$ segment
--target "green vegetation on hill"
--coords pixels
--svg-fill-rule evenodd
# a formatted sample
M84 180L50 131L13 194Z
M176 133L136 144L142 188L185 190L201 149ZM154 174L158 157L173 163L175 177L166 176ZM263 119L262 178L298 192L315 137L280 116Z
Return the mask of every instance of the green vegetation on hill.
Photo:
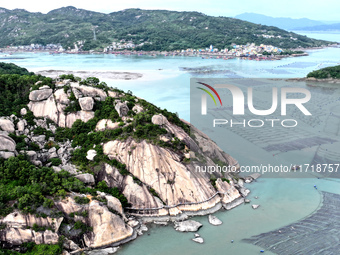
M105 83L94 77L83 80L71 75L63 75L58 81L58 89L62 90L71 97L69 80L116 94L113 98L108 96L104 101L95 100L93 109L95 117L86 122L79 120L75 121L71 128L56 127L52 120L36 117L29 110L24 117L19 112L29 101L29 94L31 90L39 89L40 86L47 85L55 90L56 81L45 77L32 74L14 65L8 65L0 63L1 68L12 74L0 74L0 112L1 116L16 115L6 118L16 126L22 119L26 119L25 131L17 131L7 134L3 132L2 137L8 140L14 139L16 146L16 152L12 149L1 149L1 153L13 153L7 158L1 154L0 161L0 219L15 210L25 214L34 214L38 217L64 218L62 224L79 231L76 238L62 227L57 231L60 238L64 236L80 244L79 237L94 230L74 215L87 218L90 214L85 210L73 212L68 214L55 204L62 199L72 197L79 206L85 206L92 200L98 200L100 206L108 205L108 201L100 192L116 197L124 208L132 206L123 193L124 186L107 182L102 176L106 163L116 168L124 178L129 174L138 185L146 185L130 173L128 167L118 159L109 157L103 153L103 144L108 141L142 141L162 147L180 155L186 153L185 144L174 135L161 126L152 123L152 117L157 114L161 114L166 117L169 122L183 128L188 133L189 127L174 114L136 97L132 93L110 88ZM10 247L20 249L21 254L60 254L62 250L62 239L58 245L37 245L33 243L26 243L18 246ZM117 128L112 130L96 131L96 124L103 119L108 119L118 124ZM129 109L127 116L120 117L115 108L117 101L126 103ZM26 227L40 233L46 230L56 231L55 227L35 224ZM86 174L90 181L81 181L75 177L73 173ZM20 254L14 251L7 251L2 244L0 254ZM97 153L91 161L87 157L88 151L93 149ZM9 228L4 224L0 224L0 234L3 235ZM149 186L151 194L158 197L157 192ZM120 213L111 208L107 209L121 217ZM137 105L141 112L135 112L131 109ZM39 141L32 139L38 136L44 136ZM138 146L131 146L129 154ZM160 140L160 135L165 135L167 139ZM53 152L46 151L53 148Z
M9 64L0 62L0 116L7 116L18 113L20 109L26 106L29 101L28 96L31 88L37 81L42 81L41 85L52 85L52 79L38 75L34 75L34 73L28 72L27 69L18 67L14 64Z
M313 77L319 79L324 79L329 78L340 79L340 65L338 65L338 66L322 68L322 69L310 72L307 76L309 78Z
M8 250L0 248L0 255L23 255L21 254L30 255L57 255L62 254L63 247L62 246L62 242L59 243L61 244L51 245L43 244L37 245L34 243L26 243L21 246L21 250L25 252L18 252L10 250Z
M6 63L0 62L0 74L11 74L28 75L34 75L34 73L32 72L28 72L28 70L24 68L23 68L11 63Z
M24 10L8 10L1 7L0 20L1 25L0 30L0 46L5 47L9 45L28 45L34 43L46 45L59 43L64 47L73 47L75 42L83 41L83 50L87 50L105 47L118 40L132 41L136 45L145 43L136 49L144 50L174 50L190 48L203 48L208 47L212 44L219 49L229 47L232 43L241 44L251 43L272 45L283 48L308 47L326 45L328 42L309 38L271 26L265 26L251 23L233 18L208 16L197 12L181 12L161 10L152 10L130 9L106 14L79 9L72 7L64 7L45 14L39 13L31 13ZM261 35L275 36L271 38L265 38ZM94 39L94 31L95 29L96 39Z
M115 159L110 160L103 152L102 144L111 140L125 140L131 137L137 141L146 140L150 143L176 151L184 150L185 144L175 137L168 142L159 140L159 135L166 134L166 130L158 125L152 124L151 117L156 114L162 114L171 122L181 127L188 133L189 127L180 120L176 114L163 110L144 100L138 99L130 93L125 93L121 90L109 88L106 84L93 77L82 80L72 75L64 75L60 78L78 81L82 84L99 88L105 91L111 90L120 94L119 101L127 103L129 109L134 108L137 99L139 105L146 110L137 114L131 110L127 113L130 119L124 122L115 109L115 98L107 97L105 101L96 101L94 107L95 117L85 123L80 120L75 121L71 128L58 127L55 133L38 126L32 131L33 135L45 135L46 139L45 150L54 147L59 148L58 142L70 141L74 150L71 160L77 166L80 171L90 173L96 176L105 162L118 169L122 175L131 175L125 165ZM84 183L73 177L66 171L56 172L50 167L38 167L32 164L24 154L4 160L0 157L0 216L4 216L16 208L26 213L35 213L39 206L49 203L50 198L55 199L59 197L65 197L68 192L76 192L96 196L96 191L101 191L118 198L124 207L130 206L127 200L117 187L110 188L104 183L98 181L93 188L85 187ZM7 116L13 114L20 116L18 111L29 102L29 93L31 89L36 89L45 84L54 89L55 84L52 79L32 74L27 75L27 70L21 69L15 65L0 64L3 68L15 74L0 74L0 81L0 116ZM16 142L16 151L29 150L40 151L39 145L26 139L26 135L16 135L12 133L8 135ZM95 131L96 125L102 119L108 119L120 123L119 128L113 130ZM30 126L35 125L33 112L29 111L24 117ZM92 148L98 153L92 162L86 158L87 152ZM57 167L62 161L58 158L52 158L45 163ZM70 87L66 85L63 90L68 91ZM8 206L9 201L16 201L9 206ZM36 86L37 81L42 81ZM48 138L54 139L47 142Z

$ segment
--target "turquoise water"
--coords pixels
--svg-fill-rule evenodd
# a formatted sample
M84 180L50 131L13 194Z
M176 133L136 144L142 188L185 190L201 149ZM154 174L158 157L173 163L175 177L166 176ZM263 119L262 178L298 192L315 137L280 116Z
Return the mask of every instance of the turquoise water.
M71 55L61 54L55 56L43 53L16 53L10 56L17 59L5 59L5 54L0 54L0 61L15 63L32 71L47 70L64 70L109 71L126 71L144 73L143 78L136 80L118 80L102 79L111 86L133 91L135 95L142 97L161 107L179 113L180 117L189 120L189 83L191 77L221 77L280 78L303 77L309 72L324 67L340 64L340 48L327 48L318 50L309 51L309 56L296 58L286 58L279 61L252 61L237 59L226 60L216 59L204 59L197 57L167 57L96 55ZM248 198L255 204L261 204L257 210L253 210L250 205L242 205L230 211L221 211L215 214L224 222L221 226L213 226L208 223L206 216L194 218L204 224L199 232L205 240L205 244L197 244L190 240L194 237L192 233L177 233L172 226L162 227L150 225L149 235L146 234L123 246L118 253L123 255L168 254L258 254L261 248L241 242L243 238L276 229L305 217L317 209L320 203L320 195L312 186L317 185L319 190L340 193L339 181L334 179L318 179L314 178L298 179L274 179L260 178L257 182L246 185L252 191ZM239 157L244 158L248 155L233 153L232 147L216 141L220 146L237 159ZM326 39L339 38L339 35L328 34ZM195 68L191 73L182 68ZM211 72L203 74L198 72L199 69ZM254 196L260 197L255 200ZM234 243L229 242L234 239Z
M205 77L232 78L236 77L259 78L280 78L303 77L309 72L324 67L340 64L340 48L328 48L324 49L309 51L310 56L294 58L287 58L277 61L255 61L236 59L222 60L224 59L203 59L199 57L168 57L160 56L156 57L146 56L119 56L102 54L94 55L78 55L68 54L51 55L47 53L14 53L13 55L5 57L5 54L0 54L0 61L11 62L26 68L31 71L52 70L73 70L96 71L126 71L143 73L143 78L136 80L118 80L102 79L111 86L120 88L124 90L131 90L135 94L161 107L178 113L181 118L189 120L189 83L191 77ZM217 71L217 74L203 74L195 72L191 73L182 70L185 68L202 68L207 71ZM9 57L18 59L5 59Z

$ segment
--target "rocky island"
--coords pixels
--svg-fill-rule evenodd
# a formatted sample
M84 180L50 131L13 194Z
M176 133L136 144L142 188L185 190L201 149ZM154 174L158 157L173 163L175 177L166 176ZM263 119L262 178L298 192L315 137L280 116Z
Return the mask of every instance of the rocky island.
M198 164L215 165L220 162L238 167L237 161L223 151L203 133L177 116L127 92L111 88L93 76L82 80L72 75L62 75L55 80L30 73L26 70L13 65L1 65L0 101L2 107L0 114L0 250L30 254L93 254L92 249L108 249L113 252L116 246L134 239L148 229L144 223L153 222L183 221L194 215L203 215L210 214L222 208L230 209L244 202L244 198L249 192L234 173L220 173L196 172L194 166Z

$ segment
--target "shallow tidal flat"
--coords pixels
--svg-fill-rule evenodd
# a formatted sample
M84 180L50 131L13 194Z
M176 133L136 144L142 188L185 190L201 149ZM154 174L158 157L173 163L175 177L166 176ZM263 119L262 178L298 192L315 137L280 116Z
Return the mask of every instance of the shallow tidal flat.
M326 192L321 192L323 199L322 204L319 209L309 216L295 223L286 226L282 228L255 236L248 239L244 239L244 241L261 247L277 254L321 254L325 255L338 254L340 247L340 195Z
M141 73L127 72L107 71L79 71L59 70L42 70L35 73L45 76L53 78L55 78L62 74L72 74L77 77L84 79L88 77L99 77L103 80L104 79L125 80L134 80L142 77L143 76Z

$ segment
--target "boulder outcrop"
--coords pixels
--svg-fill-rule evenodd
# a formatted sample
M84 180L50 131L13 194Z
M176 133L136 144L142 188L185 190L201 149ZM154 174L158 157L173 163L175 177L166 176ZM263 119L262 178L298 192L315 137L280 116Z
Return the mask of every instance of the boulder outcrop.
M0 233L1 239L12 245L20 245L24 243L31 242L33 242L37 244L57 244L58 242L58 238L59 238L58 234L51 231L52 230L48 230L41 232L37 232L33 230L29 229L25 229L15 228L10 227L3 230L0 230Z
M121 118L112 117L109 113L105 119L98 120L95 129L84 128L88 132L98 134L98 141L93 144L89 141L72 146L72 140L62 139L50 134L60 134L58 127L71 127L77 119L86 122L95 117L94 108L99 110L102 104L97 101L104 101L108 96L124 98L124 93L120 92L106 91L90 86L81 85L77 82L66 81L56 84L57 90L45 86L30 92L28 108L36 118L31 126L23 117L0 118L0 157L7 158L18 155L16 142L8 135L13 132L18 135L25 135L24 142L38 144L31 148L19 145L21 154L26 154L33 165L52 167L57 173L63 169L87 185L94 186L103 180L112 190L104 191L113 194L118 193L117 198L103 192L93 190L82 194L67 191L66 198L54 198L53 208L42 208L39 213L46 213L47 217L43 218L28 214L24 215L16 211L0 220L6 227L0 231L0 240L13 245L19 245L25 242L46 243L57 243L59 234L65 233L68 238L65 242L65 248L69 251L77 251L80 247L88 249L99 248L128 241L149 230L137 216L143 216L151 221L156 217L162 224L176 220L175 227L176 231L196 231L203 225L192 220L182 221L192 215L205 215L213 213L223 206L227 209L235 206L242 202L247 191L241 182L237 183L229 173L214 173L214 179L207 171L197 171L197 167L202 161L209 165L215 165L216 159L238 168L238 162L223 151L204 134L190 125L192 135L190 136L185 125L178 126L171 122L163 114L149 114L145 103L136 98L123 102L116 98L114 107ZM71 163L72 152L77 150L89 166L78 167ZM123 135L117 139L110 139L111 135L118 132L97 132L121 128ZM132 133L145 124L145 136L140 139ZM123 209L120 199L123 194L132 206ZM132 111L136 114L143 112L141 120L130 114L128 104L134 105ZM210 214L208 221L215 225L223 223ZM64 216L54 219L49 212L56 210ZM55 230L36 231L32 228L37 225ZM149 129L160 129L158 135L147 134ZM73 228L76 223L87 226L86 230ZM89 197L89 203L77 197ZM94 159L103 160L96 166ZM203 242L202 238L196 236L197 242ZM63 218L67 219L60 228ZM23 107L22 116L27 113ZM103 146L103 156L101 152L101 148L96 146ZM128 220L125 215L125 211L129 216ZM38 126L38 132L34 132ZM150 139L144 138L148 135Z
M95 248L100 247L124 240L133 236L133 229L129 226L124 223L123 219L119 216L110 212L106 206L101 206L98 201L92 201L89 206L88 211L88 215L87 224L93 228L93 231L85 235L84 240L87 247Z
M92 110L94 105L94 101L92 97L82 97L84 98L79 98L79 102L80 106L83 111L90 111Z
M155 115L151 118L153 119L151 120L153 124L158 125L165 125L169 123L167 119L161 114L157 114L159 115Z
M120 117L126 116L129 110L128 106L127 106L126 102L117 102L115 106L115 108L118 113Z
M96 126L96 131L112 130L118 128L119 126L119 122L112 122L111 120L103 119L99 121Z
M62 221L63 221L63 217L58 218L54 218L46 217L47 218L38 217L34 215L30 214L23 214L17 211L16 211L1 219L0 220L0 224L6 224L7 227L18 228L20 228L33 227L35 224L39 226L50 227L56 231L58 231L59 228Z
M0 134L0 151L7 151L14 152L16 148L16 144L14 140L8 136L6 135Z
M29 96L29 100L30 100L35 102L44 100L48 98L52 95L53 90L51 89L43 89L41 90L35 90L31 92L30 92Z
M75 176L75 178L76 178L83 182L87 184L93 185L95 184L95 180L93 175L88 173L84 173L86 174L80 174Z
M15 130L14 125L12 121L4 118L0 118L0 130L6 131L10 133L13 133Z

